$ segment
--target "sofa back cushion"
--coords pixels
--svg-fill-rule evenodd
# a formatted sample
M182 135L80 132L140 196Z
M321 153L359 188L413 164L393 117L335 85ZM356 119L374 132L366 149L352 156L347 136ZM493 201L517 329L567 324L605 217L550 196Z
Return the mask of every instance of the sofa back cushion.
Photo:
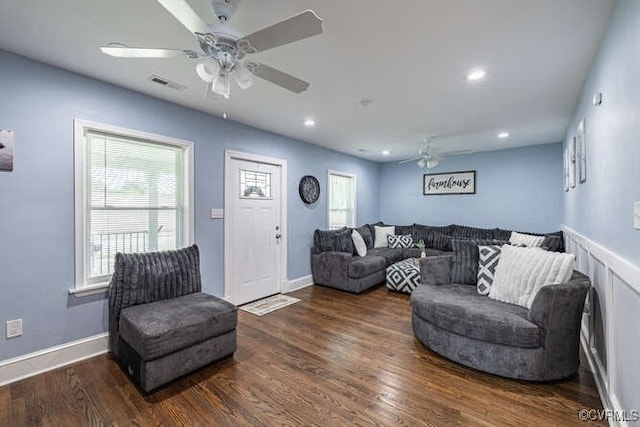
M351 229L345 227L337 232L336 235L334 247L334 251L343 252L351 254L355 252L354 244L353 243Z
M413 226L411 225L395 225L395 234L398 235L412 235L413 230Z
M322 230L316 229L314 232L314 251L317 253L329 251L333 251L335 247L335 242L337 231L335 230Z

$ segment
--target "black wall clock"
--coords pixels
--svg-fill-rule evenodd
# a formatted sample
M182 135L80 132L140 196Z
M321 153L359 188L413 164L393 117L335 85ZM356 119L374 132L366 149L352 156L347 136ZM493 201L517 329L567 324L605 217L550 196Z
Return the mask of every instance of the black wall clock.
M318 181L315 177L310 175L306 175L301 178L299 185L299 194L303 202L307 204L315 203L319 199L320 193L320 186Z

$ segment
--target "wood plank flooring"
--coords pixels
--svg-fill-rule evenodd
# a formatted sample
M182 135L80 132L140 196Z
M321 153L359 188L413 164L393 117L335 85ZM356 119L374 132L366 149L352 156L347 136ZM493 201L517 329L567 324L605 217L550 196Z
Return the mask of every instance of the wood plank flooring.
M238 349L234 357L195 372L150 395L143 395L126 377L109 355L97 357L0 388L0 426L40 425L55 426L111 425L127 426L170 425L310 425L330 426L373 425L564 425L582 424L577 414L580 409L602 409L592 376L585 362L577 375L565 381L543 384L508 380L457 365L424 348L412 335L408 297L379 288L362 295L353 295L314 285L293 293L301 302L261 317L239 311Z

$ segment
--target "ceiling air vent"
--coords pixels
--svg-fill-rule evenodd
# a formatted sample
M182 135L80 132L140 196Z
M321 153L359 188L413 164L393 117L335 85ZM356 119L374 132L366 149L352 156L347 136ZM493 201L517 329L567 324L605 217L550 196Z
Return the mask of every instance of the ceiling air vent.
M157 75L151 75L148 80L150 80L150 81L166 87L171 88L175 90L182 91L187 88L186 87L186 86Z

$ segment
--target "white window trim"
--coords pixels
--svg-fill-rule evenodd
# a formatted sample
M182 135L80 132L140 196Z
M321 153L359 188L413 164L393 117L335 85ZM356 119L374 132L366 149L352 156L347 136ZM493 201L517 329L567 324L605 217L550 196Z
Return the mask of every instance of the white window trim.
M86 224L87 189L85 184L86 162L85 157L86 151L85 130L89 129L109 134L118 135L129 138L136 138L184 148L185 167L183 173L185 201L184 212L183 234L186 238L185 245L191 244L195 241L194 234L194 165L193 142L145 132L109 125L74 118L74 168L75 203L75 283L73 288L69 289L69 293L78 296L89 295L106 291L109 285L108 281L96 283L86 283L85 276L87 266L85 254L87 249Z
M354 206L352 216L352 223L354 227L357 225L357 178L356 174L334 170L332 169L328 169L327 176L327 186L326 184L327 192L327 230L330 226L329 221L331 209L331 190L330 179L331 175L336 175L346 177L353 178L354 188Z

